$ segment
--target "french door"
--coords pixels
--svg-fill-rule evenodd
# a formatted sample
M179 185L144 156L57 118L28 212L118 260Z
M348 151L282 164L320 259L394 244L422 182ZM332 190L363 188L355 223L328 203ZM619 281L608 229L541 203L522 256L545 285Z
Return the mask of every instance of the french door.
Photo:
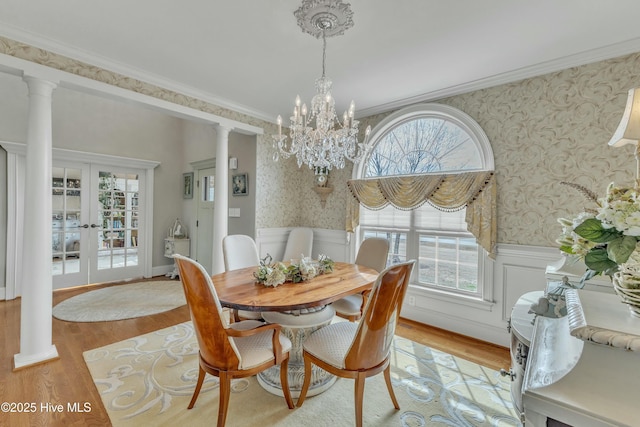
M54 289L91 283L106 282L144 276L144 266L145 238L144 210L145 170L93 164L54 162L52 182L52 272Z

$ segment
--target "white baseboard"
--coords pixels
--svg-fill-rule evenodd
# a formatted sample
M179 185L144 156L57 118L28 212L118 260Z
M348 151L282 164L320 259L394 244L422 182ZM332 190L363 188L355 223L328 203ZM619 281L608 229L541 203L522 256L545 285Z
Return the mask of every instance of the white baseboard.
M169 265L152 267L152 277L161 276L165 275L168 273L172 272L174 268L173 264Z
M420 308L408 306L405 304L400 315L404 318L436 327L445 330L450 331L473 338L505 347L509 347L510 342L510 338L509 334L506 330L506 325L501 325L497 326L471 321L467 318L450 315L440 312L432 312Z

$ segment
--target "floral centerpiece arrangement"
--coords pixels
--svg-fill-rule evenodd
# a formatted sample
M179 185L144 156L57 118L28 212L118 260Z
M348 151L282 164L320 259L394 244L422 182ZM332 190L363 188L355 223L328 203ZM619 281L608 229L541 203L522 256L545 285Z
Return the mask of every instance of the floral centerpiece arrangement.
M261 260L258 269L254 274L254 276L258 282L270 287L276 287L286 281L286 276L287 266L280 262L274 263L272 262L272 258L268 253L265 258Z
M257 282L269 287L276 287L288 281L295 283L300 283L311 279L319 275L332 272L335 262L325 255L320 255L316 262L309 257L302 257L299 263L293 263L288 266L281 262L274 263L271 256L268 253L265 258L261 260L258 269L254 274Z
M562 233L558 240L562 251L575 256L583 260L588 269L582 279L582 283L598 274L605 274L611 277L615 290L630 307L633 314L640 314L640 193L638 189L617 187L613 183L608 186L606 196L600 199L587 190L574 184L573 186L583 191L598 206L595 210L582 212L572 219L562 218L558 220L563 227ZM634 309L636 303L639 308Z

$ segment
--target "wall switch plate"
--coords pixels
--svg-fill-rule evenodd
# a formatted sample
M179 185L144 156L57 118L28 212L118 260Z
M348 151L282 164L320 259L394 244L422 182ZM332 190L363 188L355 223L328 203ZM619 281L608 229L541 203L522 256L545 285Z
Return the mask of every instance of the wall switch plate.
M229 169L234 170L238 168L238 160L236 157L232 157L230 158L229 159Z

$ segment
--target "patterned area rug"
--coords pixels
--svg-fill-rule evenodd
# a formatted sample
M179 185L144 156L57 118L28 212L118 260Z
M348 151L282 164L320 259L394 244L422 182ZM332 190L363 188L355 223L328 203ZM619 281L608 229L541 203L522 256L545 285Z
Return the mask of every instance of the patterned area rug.
M56 305L53 309L53 316L61 320L77 322L92 322L120 320L150 315L168 311L186 304L181 281L147 281L108 287L87 292L67 299Z
M86 352L84 357L114 427L147 425L162 426L202 426L214 424L217 416L218 396L218 379L208 375L193 410L186 409L192 395L198 372L197 344L190 321L178 325ZM396 336L392 350L392 382L402 410L395 410L387 392L382 373L367 380L364 399L364 426L375 426L519 426L510 397L510 382L495 371ZM289 410L283 398L268 393L253 378L234 380L226 426L251 427L333 426L352 426L354 422L353 380L340 379L324 393L306 399L302 407Z

